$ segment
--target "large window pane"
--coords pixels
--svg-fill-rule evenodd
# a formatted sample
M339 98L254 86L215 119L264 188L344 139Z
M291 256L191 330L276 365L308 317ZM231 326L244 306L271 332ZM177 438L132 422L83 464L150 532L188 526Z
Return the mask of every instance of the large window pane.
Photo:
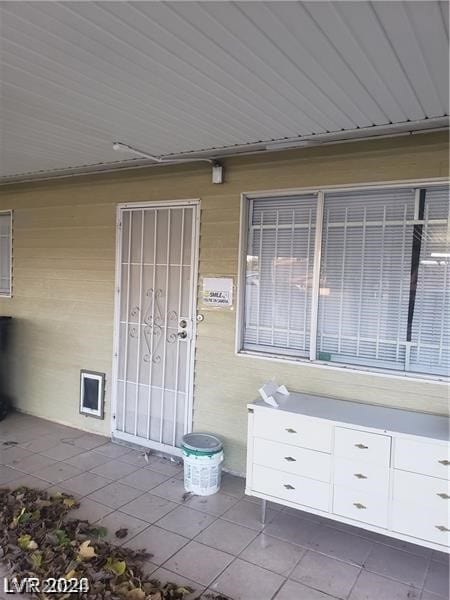
M318 324L318 359L322 360L395 369L404 369L410 284L411 259L416 192L411 189L325 194Z
M411 350L410 359L407 363L407 368L412 371L444 375L449 375L450 349L450 323L449 292L450 280L449 209L449 192L448 187L424 189L423 199L423 224L416 227L416 235L420 237L420 259L418 264L417 282L411 336Z
M258 350L304 357L309 356L311 299L317 195L306 195L293 197L275 198L263 198L252 201L250 207L246 277L245 302L244 348L248 350Z

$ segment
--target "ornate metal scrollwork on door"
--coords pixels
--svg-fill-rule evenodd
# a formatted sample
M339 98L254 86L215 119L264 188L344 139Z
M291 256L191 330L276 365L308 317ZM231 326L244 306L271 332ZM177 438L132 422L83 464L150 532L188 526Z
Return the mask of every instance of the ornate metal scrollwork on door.
M143 331L143 335L147 351L141 359L146 363L151 363L158 364L161 360L161 355L157 352L164 334L164 329L168 330L168 326L169 322L178 322L178 313L173 310L169 311L165 319L159 300L164 296L163 290L159 288L155 290L152 288L148 288L145 293L145 297L148 298L148 303L143 313L142 325L144 325ZM177 342L177 333L168 333L166 330L166 342L170 344ZM140 310L140 306L134 306L130 313L131 318L136 318L139 314ZM138 330L135 326L129 329L129 336L134 338L137 337Z

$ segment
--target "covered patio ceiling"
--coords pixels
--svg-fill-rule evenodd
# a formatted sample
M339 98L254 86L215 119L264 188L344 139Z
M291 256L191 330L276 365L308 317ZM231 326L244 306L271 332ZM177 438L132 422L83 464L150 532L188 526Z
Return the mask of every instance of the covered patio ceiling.
M90 166L117 167L143 162L138 158L113 151L112 142L117 140L160 157L204 152L210 157L242 151L274 149L305 140L327 140L326 134L345 137L393 132L397 124L407 131L446 127L448 110L448 3L435 1L385 2L6 2L1 5L2 114L1 175L4 182L18 177L63 173Z

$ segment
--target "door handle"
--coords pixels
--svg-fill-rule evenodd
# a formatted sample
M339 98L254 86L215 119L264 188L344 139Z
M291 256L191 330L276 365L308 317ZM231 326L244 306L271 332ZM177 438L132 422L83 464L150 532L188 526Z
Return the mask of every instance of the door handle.
M365 508L367 507L362 504L357 502L353 504L355 505L354 506L358 509L367 509Z
M361 443L357 444L355 444L355 448L356 447L359 449L368 449L368 446L365 445Z
M436 525L435 528L442 532L449 532L450 530L450 529L445 526L441 525Z
M450 499L450 495L449 495L445 493L437 493L438 496L443 499Z
M295 430L291 428L286 428L285 431L289 433L297 433L296 430Z
M284 487L288 490L294 490L295 488L295 487L289 484L284 484Z
M450 461L445 459L443 460L439 460L438 462L443 465L445 466L449 466L450 465Z
M358 478L359 479L367 479L368 477L360 473L356 473L355 475L354 473L354 477Z
M296 459L290 456L285 457L283 458L288 462L296 462Z

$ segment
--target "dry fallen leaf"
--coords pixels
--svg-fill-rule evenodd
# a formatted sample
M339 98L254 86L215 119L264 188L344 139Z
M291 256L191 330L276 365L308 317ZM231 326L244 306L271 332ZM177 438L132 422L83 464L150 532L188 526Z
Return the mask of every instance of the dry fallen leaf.
M78 557L82 560L88 560L98 555L95 553L95 549L91 546L90 545L90 540L85 540L80 546L78 553Z

